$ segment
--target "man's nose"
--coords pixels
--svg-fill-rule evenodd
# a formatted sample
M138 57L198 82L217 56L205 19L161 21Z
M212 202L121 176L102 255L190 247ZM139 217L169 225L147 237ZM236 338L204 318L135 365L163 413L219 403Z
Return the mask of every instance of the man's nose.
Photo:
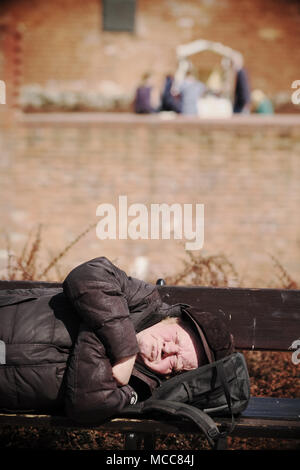
M165 342L163 346L163 355L164 357L175 354L176 353L180 350L179 349L178 345L175 344L171 342Z

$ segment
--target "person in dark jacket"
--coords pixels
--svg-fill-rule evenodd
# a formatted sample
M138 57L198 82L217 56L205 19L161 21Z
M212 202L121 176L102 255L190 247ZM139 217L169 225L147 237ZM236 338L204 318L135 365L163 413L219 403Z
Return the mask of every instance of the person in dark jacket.
M143 76L140 84L136 90L134 101L134 109L135 113L142 114L147 114L154 113L155 109L152 103L152 91L151 74L147 72Z
M104 257L99 257L82 264L71 271L63 282L62 288L21 288L0 290L0 409L9 411L64 412L75 421L83 423L98 423L113 415L117 414L126 406L148 398L161 381L170 374L196 367L212 359L209 352L201 340L207 319L201 314L188 312L183 304L168 305L162 302L157 287L127 275ZM214 335L212 341L216 358L222 357L226 332L221 323L220 331L223 338ZM231 338L226 336L225 340L231 348Z
M237 70L235 88L234 94L233 113L249 113L250 111L251 94L250 89L249 80L247 72L245 68L241 66L241 68Z
M181 99L180 94L175 94L172 90L173 85L174 81L174 77L171 75L167 75L164 82L163 90L161 96L161 102L160 111L172 111L178 113L182 112L181 111Z

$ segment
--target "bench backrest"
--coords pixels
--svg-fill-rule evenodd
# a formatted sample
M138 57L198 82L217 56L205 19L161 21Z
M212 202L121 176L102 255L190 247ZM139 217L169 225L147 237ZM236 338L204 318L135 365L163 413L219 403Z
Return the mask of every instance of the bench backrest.
M294 341L300 338L300 290L263 289L251 288L233 288L203 287L157 286L163 301L169 304L181 302L197 307L202 310L209 311L222 315L228 323L235 338L235 344L238 349L263 350L277 350L288 351ZM0 281L0 290L7 289L41 287L61 287L61 283L55 283L28 281Z
M223 315L228 322L235 339L236 347L240 349L261 350L277 350L288 351L293 342L300 337L300 290L259 289L243 288L228 288L163 286L159 288L162 299L167 303L181 302L190 304L203 310L209 311Z

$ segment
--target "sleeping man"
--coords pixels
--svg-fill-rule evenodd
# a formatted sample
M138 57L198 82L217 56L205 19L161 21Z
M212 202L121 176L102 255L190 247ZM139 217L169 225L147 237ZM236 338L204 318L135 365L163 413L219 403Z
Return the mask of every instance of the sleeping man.
M224 356L233 348L232 340L219 317L208 317L205 312L195 311L184 304L168 305L162 302L156 286L129 276L103 256L84 263L72 270L64 280L62 288L46 287L0 290L0 407L1 411L63 412L75 421L83 423L98 423L113 415L117 415L124 407L149 398L154 388L169 377L182 371L193 369ZM214 331L209 339L214 351L208 348L204 336L210 335L210 331ZM214 329L208 328L214 321Z

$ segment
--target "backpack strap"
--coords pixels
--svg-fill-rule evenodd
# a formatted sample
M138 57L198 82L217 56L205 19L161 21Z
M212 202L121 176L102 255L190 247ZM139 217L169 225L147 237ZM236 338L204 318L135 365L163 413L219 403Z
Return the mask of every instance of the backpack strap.
M216 424L210 416L201 410L193 406L179 402L166 400L154 400L150 398L144 402L143 413L158 411L171 415L180 417L187 418L195 423L204 433L208 441L212 448L216 447L217 442L221 437L225 437L228 433L220 432Z
M217 372L221 382L224 392L226 398L227 404L229 411L231 414L231 426L229 432L230 433L232 432L235 427L235 422L232 407L231 397L229 387L224 368L223 362L219 361L221 362L216 363Z

